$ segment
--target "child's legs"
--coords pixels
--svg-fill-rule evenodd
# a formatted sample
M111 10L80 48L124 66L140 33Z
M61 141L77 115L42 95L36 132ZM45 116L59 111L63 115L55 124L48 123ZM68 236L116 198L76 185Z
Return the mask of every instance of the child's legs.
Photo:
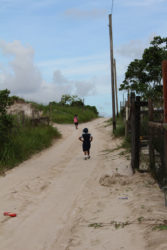
M84 155L90 156L89 155L89 151L84 151Z
M83 151L85 156L89 156L89 153L90 145L88 145L84 143L83 144Z

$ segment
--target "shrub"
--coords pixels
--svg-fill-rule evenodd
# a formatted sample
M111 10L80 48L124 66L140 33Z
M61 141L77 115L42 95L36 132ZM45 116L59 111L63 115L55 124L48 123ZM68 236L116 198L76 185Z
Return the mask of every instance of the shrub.
M4 156L4 152L5 153L4 149L10 142L11 134L13 126L13 120L11 115L8 115L6 110L8 106L9 106L11 102L10 101L9 95L10 91L6 89L7 90L4 90L0 91L0 158L1 160Z
M41 125L37 127L33 127L27 122L26 126L22 127L18 127L14 130L9 142L4 145L3 150L3 158L0 159L0 169L1 173L4 169L8 169L13 167L18 164L27 159L33 154L40 151L45 148L51 145L53 138L58 138L61 136L57 129L50 126L42 125Z

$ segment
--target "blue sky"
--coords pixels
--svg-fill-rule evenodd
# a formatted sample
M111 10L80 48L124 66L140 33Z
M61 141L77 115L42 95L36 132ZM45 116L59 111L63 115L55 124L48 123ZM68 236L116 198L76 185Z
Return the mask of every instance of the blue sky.
M111 12L112 5L112 1L106 0L69 0L0 0L0 89L7 88L11 90L11 94L21 96L28 100L33 100L42 103L47 103L50 101L59 101L62 94L75 94L85 99L85 104L96 105L100 113L108 116L112 115L110 68L110 61L108 16ZM123 80L128 64L136 58L140 58L144 49L149 46L149 43L155 35L166 36L167 18L166 19L167 7L167 0L113 0L113 31L114 53L117 64L117 77L119 86ZM119 95L119 102L123 97L122 91Z

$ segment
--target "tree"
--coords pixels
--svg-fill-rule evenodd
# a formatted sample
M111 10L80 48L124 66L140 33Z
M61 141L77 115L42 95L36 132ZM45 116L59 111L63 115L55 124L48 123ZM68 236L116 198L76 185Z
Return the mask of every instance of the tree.
M133 91L145 98L151 97L153 98L157 97L162 96L162 86L161 82L162 78L162 67L161 65L163 60L167 58L167 38L162 38L159 36L155 37L154 37L153 41L150 42L151 46L150 47L145 49L142 56L142 59L136 59L129 64L127 71L125 74L125 78L123 82L120 86L120 90L124 90Z
M66 94L65 94L63 95L62 95L61 99L60 104L65 105L72 103L71 102L71 96Z
M0 156L2 159L3 146L8 143L9 143L11 131L13 127L13 120L11 116L12 115L7 114L7 107L11 104L11 100L9 96L10 91L6 89L7 90L1 90L0 93Z
M11 100L9 96L10 92L9 90L5 89L6 90L1 90L0 93L0 115L6 114L6 111L7 107L11 105Z
M76 95L68 95L64 94L66 95L62 95L61 99L60 104L64 105L77 106L84 106L84 104L81 98L80 98Z

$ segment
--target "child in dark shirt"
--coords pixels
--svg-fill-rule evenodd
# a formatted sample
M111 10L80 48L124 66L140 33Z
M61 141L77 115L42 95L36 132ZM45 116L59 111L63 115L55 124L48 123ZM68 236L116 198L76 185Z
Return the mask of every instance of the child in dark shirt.
M82 136L79 137L79 140L83 142L82 146L85 157L85 160L90 159L90 152L91 142L93 139L93 138L89 132L88 134L88 130L89 129L85 128L84 127Z

